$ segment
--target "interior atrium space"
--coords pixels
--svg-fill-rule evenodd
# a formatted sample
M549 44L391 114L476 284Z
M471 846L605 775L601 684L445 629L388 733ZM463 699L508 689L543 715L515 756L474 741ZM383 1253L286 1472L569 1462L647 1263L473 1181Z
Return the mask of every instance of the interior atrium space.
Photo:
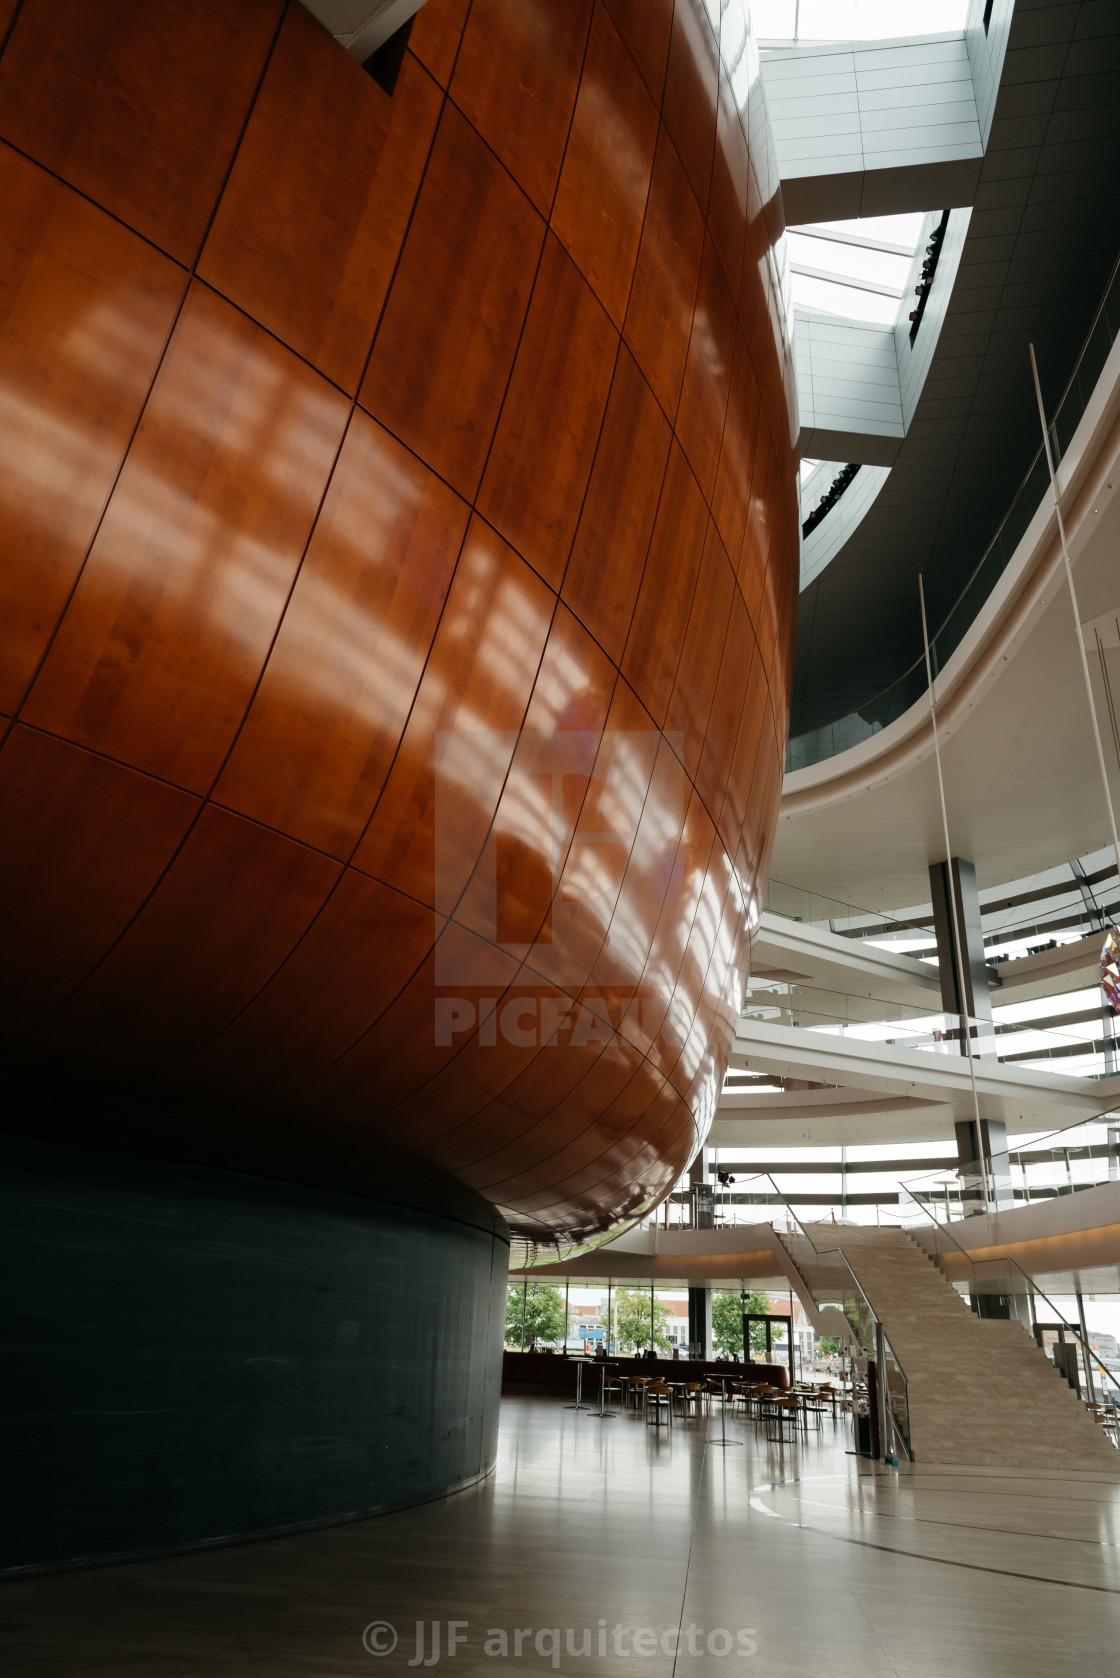
M1120 6L1085 0L0 0L0 1451L0 1668L10 1678L340 1678L351 1673L689 1678L728 1672L861 1678L1112 1678L1120 1642Z

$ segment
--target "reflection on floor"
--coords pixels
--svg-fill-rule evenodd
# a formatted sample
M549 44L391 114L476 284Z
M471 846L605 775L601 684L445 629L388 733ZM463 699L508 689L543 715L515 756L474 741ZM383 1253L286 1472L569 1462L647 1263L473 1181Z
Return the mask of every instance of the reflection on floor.
M718 1421L694 1420L657 1432L638 1417L575 1414L550 1397L505 1400L498 1471L486 1484L453 1498L387 1517L285 1539L157 1561L10 1583L0 1595L0 1661L6 1677L139 1678L392 1674L448 1668L445 1678L509 1678L560 1671L592 1678L667 1678L704 1668L711 1678L814 1675L917 1678L1021 1678L1058 1673L1113 1678L1120 1648L1120 1478L945 1469L892 1472L847 1456L848 1430L830 1425L801 1444L768 1444L744 1420L728 1420L728 1436L743 1443L720 1449ZM448 1655L449 1621L460 1644Z

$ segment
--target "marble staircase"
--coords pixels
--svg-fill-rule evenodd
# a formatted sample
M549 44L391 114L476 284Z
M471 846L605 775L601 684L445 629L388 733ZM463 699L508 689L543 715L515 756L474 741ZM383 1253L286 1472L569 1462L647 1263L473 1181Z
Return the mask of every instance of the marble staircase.
M920 1464L1102 1472L1120 1476L1120 1456L1067 1383L1019 1322L978 1318L928 1255L902 1230L838 1227L829 1233L848 1259L907 1376L913 1458Z

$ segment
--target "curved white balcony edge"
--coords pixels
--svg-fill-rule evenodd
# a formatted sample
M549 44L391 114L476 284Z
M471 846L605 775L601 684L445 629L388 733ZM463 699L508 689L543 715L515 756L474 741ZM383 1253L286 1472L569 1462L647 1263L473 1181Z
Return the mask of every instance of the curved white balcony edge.
M1059 579L1061 556L1052 499L1047 492L1010 560L970 628L936 680L940 740L944 740L1000 678L1008 663L1025 647ZM861 744L785 776L781 809L782 816L822 809L884 784L933 752L928 693L924 693L903 715ZM1120 465L1120 339L1113 346L1057 474L1071 557L1075 564L1093 528L1094 513L1118 492L1109 485Z

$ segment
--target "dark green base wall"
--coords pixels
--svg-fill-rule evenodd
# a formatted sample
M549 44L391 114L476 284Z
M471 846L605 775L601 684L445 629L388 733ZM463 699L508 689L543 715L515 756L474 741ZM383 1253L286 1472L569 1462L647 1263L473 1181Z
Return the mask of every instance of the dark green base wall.
M487 1473L495 1455L509 1247L499 1236L456 1219L356 1196L98 1150L4 1140L0 1194L0 1288L3 1294L3 1502L0 1568L52 1567L139 1556L354 1518L438 1497Z

